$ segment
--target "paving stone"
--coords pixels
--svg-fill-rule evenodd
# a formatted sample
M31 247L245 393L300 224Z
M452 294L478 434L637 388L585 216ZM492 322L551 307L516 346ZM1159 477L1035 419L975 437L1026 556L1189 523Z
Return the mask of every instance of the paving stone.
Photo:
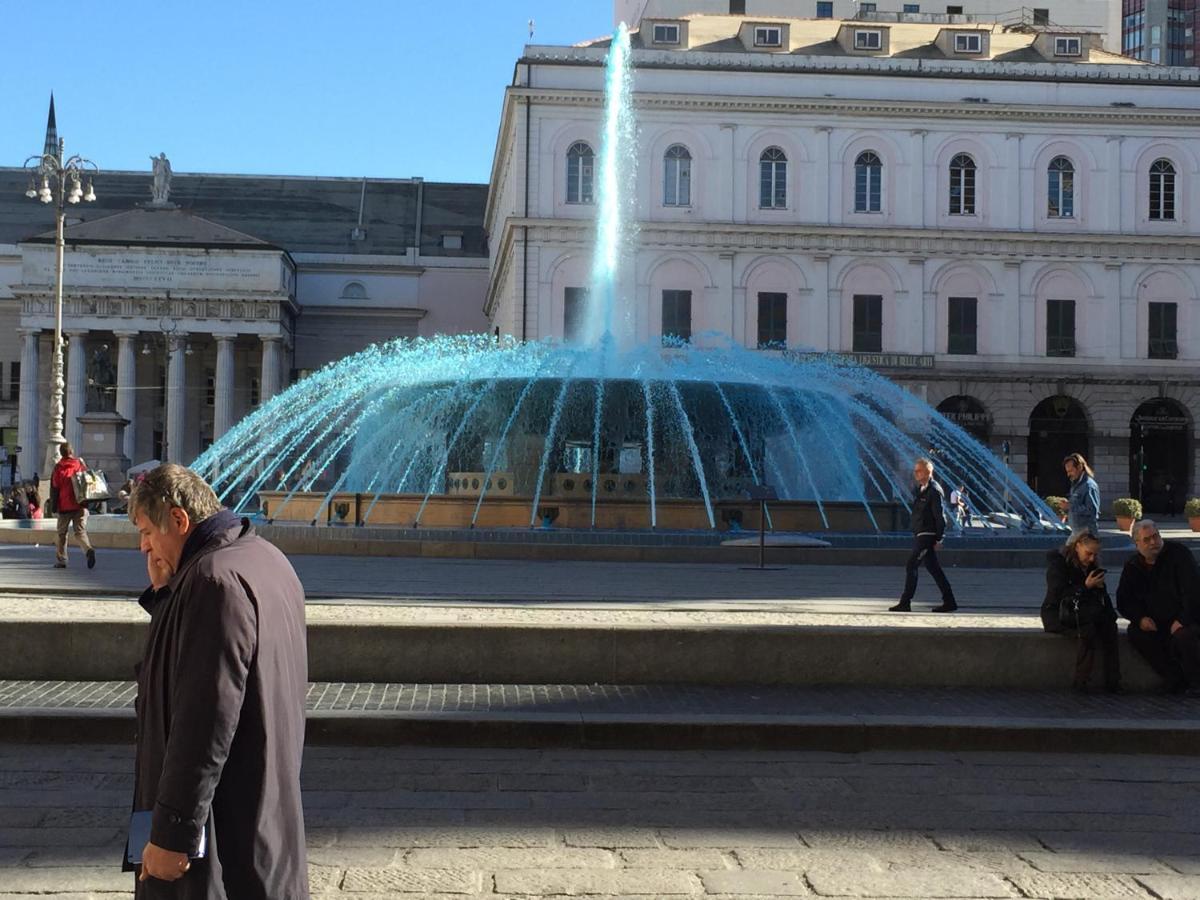
M546 791L561 792L584 791L588 789L588 778L581 774L563 774L543 773L539 774L521 773L501 773L499 777L499 791Z
M79 867L41 868L11 867L3 870L3 890L20 894L48 894L56 892L133 892L134 874L120 871L119 860L112 865L103 868Z
M310 859L308 867L308 873L310 893L318 893L328 891L336 891L340 886L344 869L337 867L314 865Z
M589 871L509 870L495 872L495 891L499 894L537 895L552 894L576 895L585 894L651 894L656 896L689 895L701 892L701 884L695 875L678 871L658 870L621 869L610 871L595 870Z
M70 846L38 847L25 859L25 865L41 868L70 867L102 867L115 865L119 867L123 858L126 844L124 836L118 840L105 845L74 847Z
M797 834L763 829L698 829L664 829L660 831L661 841L668 847L680 849L704 848L755 847L800 848L802 844Z
M0 848L0 866L9 866L21 864L35 851L31 848L25 848L8 847L4 848Z
M1136 880L1153 892L1155 897L1165 900L1200 900L1200 877L1188 875L1139 875Z
M441 774L416 774L401 776L397 779L397 787L415 791L448 792L489 792L497 790L497 776L493 774L474 774L462 773L453 775Z
M1200 875L1200 857L1196 856L1164 856L1161 861L1182 875Z
M755 894L767 896L811 896L801 874L792 872L739 870L737 871L701 871L699 875L708 894L744 897L749 894Z
M617 858L611 851L601 849L557 848L548 851L544 848L534 849L500 848L411 849L404 855L403 864L415 868L468 869L491 871L505 869L530 869L539 867L553 869L616 868Z
M308 846L307 858L310 865L340 868L356 867L365 868L383 868L398 863L404 851L398 849L382 847L359 847L339 846L317 847Z
M1128 854L1069 852L1062 853L1044 851L1040 852L1023 852L1019 855L1039 871L1054 873L1089 873L1146 874L1171 874L1171 870L1161 862L1150 857Z
M568 829L563 832L563 840L568 846L579 847L624 848L653 848L661 846L655 830L632 828L612 828L610 829Z
M39 824L46 828L127 828L129 821L129 808L130 804L127 800L123 805L106 808L52 809L44 810L44 818ZM131 791L128 800L132 799Z
M938 848L927 835L906 831L846 830L833 829L816 830L803 829L800 834L806 845L814 849L846 851L847 850L860 850L870 852L882 849L894 851L901 848L917 852L935 852Z
M934 843L943 850L965 852L969 853L1001 850L1014 852L1029 851L1041 851L1045 846L1033 835L1021 832L936 832L930 835Z
M419 869L407 867L392 867L380 869L351 867L347 869L342 885L344 892L374 892L398 894L407 893L427 894L437 892L451 894L472 894L481 892L483 880L481 873L467 869Z
M1057 852L1132 853L1156 856L1168 855L1177 856L1200 856L1200 834L1136 832L1106 833L1071 831L1055 832L1038 832L1037 837L1044 846Z
M1148 892L1128 876L1086 873L1069 874L1034 873L1010 876L1011 883L1026 897L1046 897L1055 900L1128 900L1132 898L1147 900Z
M52 846L83 847L109 845L120 835L115 828L66 828L42 827L40 828L0 828L0 847L15 846L33 847L38 846Z
M381 829L368 832L360 830L349 830L339 835L338 846L374 846L408 848L439 847L549 847L555 842L554 830L545 828L513 829L464 828L456 829L411 827L407 828Z
M992 873L955 869L890 868L883 871L825 864L809 868L805 874L816 895L825 896L918 898L1004 898L1017 896L1010 886L998 876Z
M714 848L701 848L686 850L655 849L626 849L619 851L620 866L631 868L699 870L717 870L736 867L731 855L724 851Z

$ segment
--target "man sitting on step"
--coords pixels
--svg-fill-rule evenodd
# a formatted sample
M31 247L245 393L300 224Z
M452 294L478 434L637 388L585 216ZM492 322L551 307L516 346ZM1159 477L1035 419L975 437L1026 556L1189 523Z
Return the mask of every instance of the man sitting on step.
M1164 680L1166 690L1200 697L1200 570L1189 548L1180 542L1164 541L1155 523L1147 518L1135 523L1131 532L1137 552L1125 563L1117 591L1117 610L1130 622L1128 633L1132 645Z

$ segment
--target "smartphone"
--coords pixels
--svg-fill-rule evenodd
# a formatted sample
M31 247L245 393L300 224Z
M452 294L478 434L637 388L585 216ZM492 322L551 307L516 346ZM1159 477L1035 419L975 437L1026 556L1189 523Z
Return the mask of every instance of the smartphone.
M1093 574L1097 574L1102 575L1106 574L1107 570L1103 568L1098 568L1093 570Z

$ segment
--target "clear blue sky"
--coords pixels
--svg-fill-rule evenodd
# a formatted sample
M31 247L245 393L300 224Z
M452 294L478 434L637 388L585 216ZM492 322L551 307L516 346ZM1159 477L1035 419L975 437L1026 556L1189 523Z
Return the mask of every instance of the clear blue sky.
M70 152L84 153L102 168L149 170L149 156L166 151L175 171L423 178L427 180L487 182L504 91L528 37L528 19L535 19L534 43L571 44L611 32L612 0L293 0L201 0L191 3L133 0L100 3L66 0L52 7L30 6L8 10L9 39L0 58L0 165L17 166L42 147L49 94L54 90L59 131Z

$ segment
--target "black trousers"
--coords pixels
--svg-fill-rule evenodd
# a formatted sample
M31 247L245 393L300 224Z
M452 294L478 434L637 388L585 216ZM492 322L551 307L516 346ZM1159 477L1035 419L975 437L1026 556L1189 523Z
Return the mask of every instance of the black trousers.
M940 565L935 548L936 540L933 535L919 535L914 538L914 545L906 564L906 580L904 590L900 599L902 603L910 602L915 594L920 566L924 564L940 590L943 601L948 604L955 603L953 590Z
M1089 682L1094 666L1097 649L1101 652L1104 682L1107 687L1114 687L1120 684L1120 672L1118 634L1115 616L1102 622L1085 625L1078 629L1069 630L1064 634L1077 637L1078 645L1074 677L1074 685L1085 686Z
M1159 630L1151 632L1143 631L1136 622L1129 625L1128 634L1130 641L1134 648L1167 683L1176 684L1184 681L1191 686L1200 686L1200 629L1189 627L1180 628L1173 636L1167 626L1159 625Z

